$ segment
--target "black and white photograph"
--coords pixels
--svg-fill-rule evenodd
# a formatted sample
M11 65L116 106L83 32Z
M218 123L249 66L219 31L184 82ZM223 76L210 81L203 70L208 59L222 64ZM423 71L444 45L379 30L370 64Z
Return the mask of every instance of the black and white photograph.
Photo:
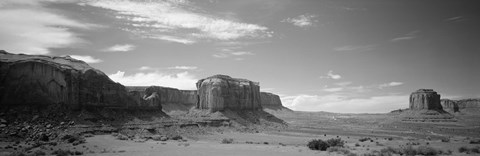
M0 0L0 156L67 156L72 155L101 156L395 156L461 156L480 155L480 1L476 0Z

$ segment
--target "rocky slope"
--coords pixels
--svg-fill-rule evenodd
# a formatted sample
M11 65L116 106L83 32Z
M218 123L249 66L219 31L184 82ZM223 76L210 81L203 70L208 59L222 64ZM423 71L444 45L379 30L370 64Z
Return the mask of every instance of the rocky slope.
M260 92L261 102L262 107L283 107L282 103L279 96L275 94L266 92Z
M138 107L140 103L136 102L131 98L123 85L113 82L107 75L100 71L91 67L85 62L68 57L59 57L36 55L12 54L5 51L0 51L0 105L5 108L4 106L16 106L20 105L39 106L50 104L56 104L74 109L82 107L87 107L91 106L98 107ZM150 97L150 101L155 97Z
M230 76L222 75L216 75L199 80L196 85L198 89L199 101L196 108L201 109L207 109L213 112L216 111L228 109L237 110L242 110L246 109L253 110L261 108L261 103L260 88L258 83L250 81L245 79L231 78Z
M158 96L158 102L156 105L163 108L166 111L178 110L187 111L192 107L194 107L197 102L197 95L195 90L181 90L173 88L157 86L127 86L126 88L133 97L138 101L145 101L147 97L154 96Z

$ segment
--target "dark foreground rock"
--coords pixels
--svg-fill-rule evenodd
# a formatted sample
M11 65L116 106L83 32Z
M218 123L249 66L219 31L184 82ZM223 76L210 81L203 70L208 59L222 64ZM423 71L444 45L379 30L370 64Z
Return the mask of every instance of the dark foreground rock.
M207 109L213 112L227 109L238 110L253 110L260 109L261 107L260 87L258 82L255 82L244 79L232 78L230 76L222 75L216 75L203 79L199 80L196 85L198 89L199 100L195 108L202 109Z

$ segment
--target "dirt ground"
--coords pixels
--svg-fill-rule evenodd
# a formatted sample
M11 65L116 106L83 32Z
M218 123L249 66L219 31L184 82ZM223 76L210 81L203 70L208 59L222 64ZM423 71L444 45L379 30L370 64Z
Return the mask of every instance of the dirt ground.
M195 121L200 121L200 117L206 115L198 112L191 116L177 112L173 116L182 120L158 117L158 119L129 116L127 124L110 126L104 121L95 123L95 130L85 128L82 132L79 127L92 125L91 121L77 124L68 128L60 129L67 132L78 133L84 140L77 144L62 139L33 145L32 141L2 139L0 143L0 155L18 155L22 154L31 155L62 155L57 151L62 151L72 155L192 155L199 156L206 155L210 156L219 155L279 156L284 155L357 155L370 154L388 147L397 148L413 145L413 147L426 146L443 151L443 155L474 155L479 153L459 153L459 147L476 148L480 145L472 143L480 138L480 113L456 113L457 122L433 123L403 122L398 119L398 114L342 114L322 112L297 112L279 109L281 110L268 110L262 113L241 113L234 115L226 113L222 114L213 114L217 120L225 118L230 120L227 125L223 119L220 125L210 126L212 125L189 124L188 118L196 118ZM343 149L348 152L310 150L306 145L312 139L326 139L339 138L346 142ZM165 123L177 123L179 122L185 123L180 125L170 125ZM152 128L152 124L158 126ZM176 135L181 137L175 139Z

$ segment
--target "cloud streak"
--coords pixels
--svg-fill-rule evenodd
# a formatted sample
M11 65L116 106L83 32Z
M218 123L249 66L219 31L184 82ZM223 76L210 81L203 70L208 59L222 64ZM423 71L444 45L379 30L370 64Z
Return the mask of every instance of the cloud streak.
M134 50L137 47L131 44L117 44L113 46L105 49L102 51L111 52L125 52Z
M337 47L333 49L334 51L343 52L362 52L369 51L373 50L375 46L373 45L347 45L345 46Z
M318 16L311 14L304 14L299 16L298 16L294 18L288 18L281 21L282 22L290 23L297 27L306 28L311 27L316 25L314 24L318 22L318 20L314 19Z
M341 113L384 113L389 112L396 109L408 107L408 95L397 95L375 96L364 98L358 98L350 99L346 96L341 95L337 94L330 94L321 96L319 95L313 95L301 94L303 95L289 96L285 96L281 97L282 102L285 106L294 110L301 111L323 111Z
M191 90L196 89L195 83L197 82L197 78L193 75L188 72L183 72L171 74L163 73L158 71L148 72L143 72L137 73L130 75L126 75L124 71L117 71L116 73L108 75L113 81L118 82L124 85L129 86L148 86L155 85L175 88L187 90Z
M63 16L55 14L42 6L40 2L34 1L22 2L18 1L5 1L0 6L0 32L0 47L14 53L37 54L49 54L51 48L60 48L69 46L82 41L74 32L70 31L71 28L84 29L91 28L92 25L81 23Z
M79 60L81 60L87 63L98 63L103 62L103 60L94 58L94 57L86 55L68 55L72 58Z
M332 79L337 80L342 78L342 76L338 74L334 74L332 70L330 70L327 74L326 76L320 76L320 78L325 79Z
M255 38L268 37L272 35L266 27L254 24L245 23L224 19L208 14L204 11L200 10L187 1L168 0L158 1L140 1L118 0L91 0L85 4L92 6L116 11L117 15L116 18L128 21L130 27L134 27L134 29L124 29L133 32L147 38L157 39L172 42L187 44L191 44L197 42L202 39L223 40L234 40L244 38Z
M398 42L403 41L410 40L414 39L418 37L418 33L420 33L420 31L415 30L417 31L412 31L402 36L401 36L391 39L391 42Z

